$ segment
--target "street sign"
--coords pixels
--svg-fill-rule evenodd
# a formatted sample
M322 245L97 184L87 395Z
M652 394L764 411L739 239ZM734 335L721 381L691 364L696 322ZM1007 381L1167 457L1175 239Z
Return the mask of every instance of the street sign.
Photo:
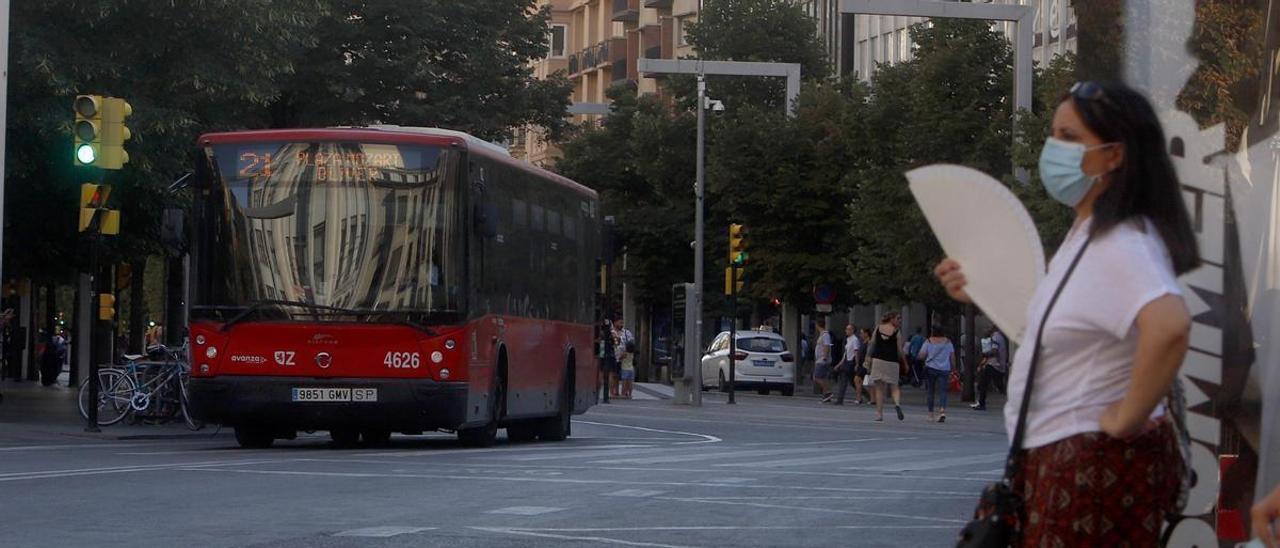
M821 285L815 286L813 290L813 296L816 304L821 305L830 305L834 303L836 298L836 292L829 284L822 284Z

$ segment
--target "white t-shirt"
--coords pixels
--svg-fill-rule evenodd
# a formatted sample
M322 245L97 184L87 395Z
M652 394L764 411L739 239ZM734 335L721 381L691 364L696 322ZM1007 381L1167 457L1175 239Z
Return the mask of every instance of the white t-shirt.
M833 345L829 331L823 331L818 340L815 358L816 363L820 363L827 364L831 363Z
M851 365L856 362L856 354L860 344L860 342L856 334L846 338L844 354L843 360Z
M1135 320L1142 307L1167 294L1181 295L1168 252L1153 225L1145 221L1145 232L1133 223L1124 223L1097 237L1088 247L1047 320L1030 408L1023 448L1038 447L1082 433L1101 431L1099 419L1106 406L1122 399L1130 384L1138 336ZM1026 337L1016 354L1008 385L1008 402L1004 410L1008 434L1012 442L1035 341L1046 306L1085 240L1091 223L1087 220L1071 232L1049 264L1048 273L1037 288L1027 311ZM1163 407L1157 407L1152 416L1163 415Z

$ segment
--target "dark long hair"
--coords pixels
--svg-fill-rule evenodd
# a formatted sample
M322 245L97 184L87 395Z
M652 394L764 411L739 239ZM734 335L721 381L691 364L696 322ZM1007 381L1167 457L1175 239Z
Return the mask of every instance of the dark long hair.
M1072 100L1084 123L1105 142L1119 142L1124 144L1124 162L1111 176L1111 184L1098 198L1094 205L1092 230L1094 234L1101 234L1124 222L1141 222L1143 217L1151 220L1169 252L1175 273L1180 275L1200 266L1200 256L1191 221L1182 197L1181 187L1168 152L1168 145L1163 130L1151 104L1138 92L1121 83L1111 82L1095 82L1102 91L1101 96L1086 99L1068 92L1062 101Z

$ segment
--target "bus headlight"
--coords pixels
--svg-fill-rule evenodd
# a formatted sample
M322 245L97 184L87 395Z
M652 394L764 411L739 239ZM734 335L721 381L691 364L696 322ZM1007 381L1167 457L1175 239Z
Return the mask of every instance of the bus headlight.
M205 352L207 359L216 359L218 352L216 347L208 347Z
M441 380L445 380L449 379L450 375L450 371L446 368L441 368L438 375Z
M443 354L439 351L433 351L430 357L433 363L440 364L443 360Z

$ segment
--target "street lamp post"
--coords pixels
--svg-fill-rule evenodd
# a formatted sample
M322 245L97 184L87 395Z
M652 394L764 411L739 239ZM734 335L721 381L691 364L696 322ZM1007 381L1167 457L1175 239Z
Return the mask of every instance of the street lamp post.
M637 63L637 70L641 75L660 74L691 74L697 77L697 144L696 156L694 270L694 329L686 341L686 345L693 344L701 348L702 340L702 317L704 260L704 211L705 111L706 107L705 76L709 74L732 76L781 77L786 79L786 110L791 117L795 115L800 85L801 66L797 63L706 61L693 59L668 60L640 58ZM691 387L690 403L694 406L701 406L701 362L694 364L686 364L685 380ZM682 398L676 397L673 402L682 404Z

